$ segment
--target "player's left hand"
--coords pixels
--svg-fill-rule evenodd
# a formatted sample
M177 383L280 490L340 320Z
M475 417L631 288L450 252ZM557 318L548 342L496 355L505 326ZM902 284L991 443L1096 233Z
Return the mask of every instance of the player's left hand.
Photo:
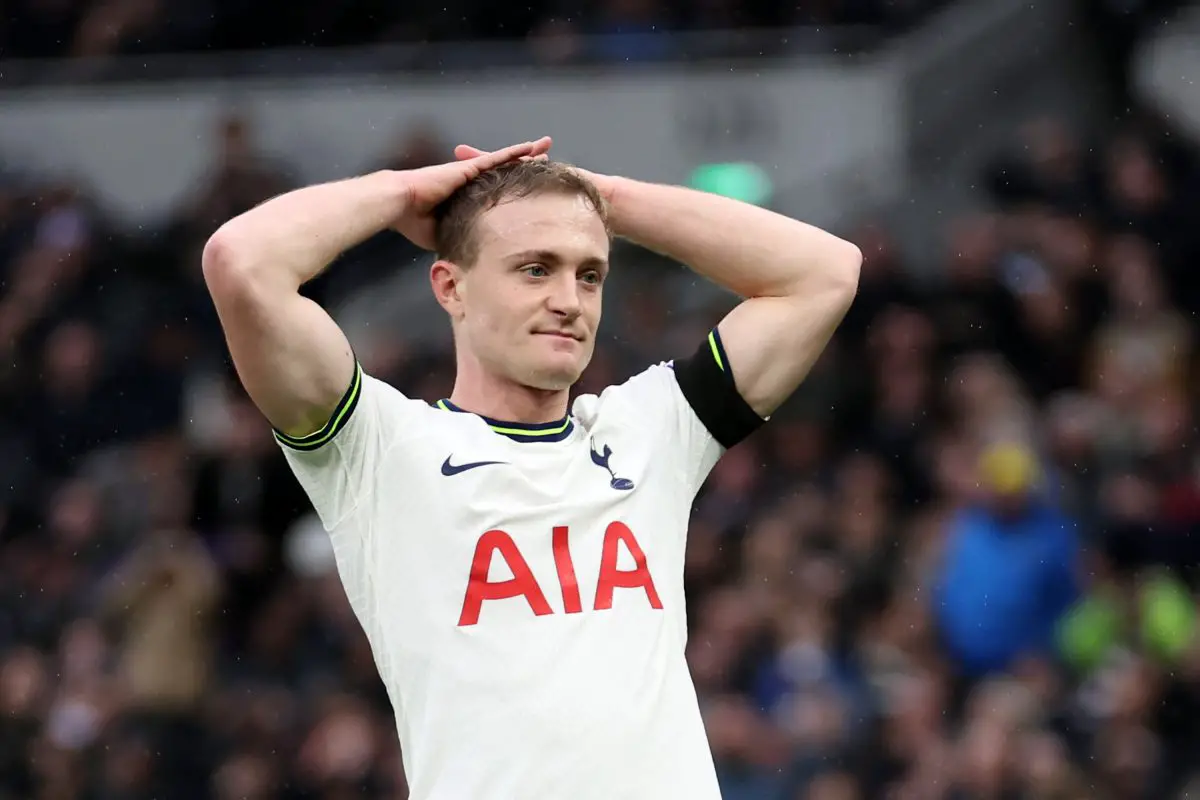
M458 161L467 161L489 153L490 152L464 144L458 144L454 150L455 156ZM545 153L523 156L517 160L524 161L546 161L550 157Z
M607 202L612 203L615 187L615 178L586 170L571 164L571 168L582 175L594 184L601 195ZM488 152L466 144L460 144L455 147L455 157L460 161L470 160L486 154ZM547 160L549 155L543 154L523 157L519 160Z

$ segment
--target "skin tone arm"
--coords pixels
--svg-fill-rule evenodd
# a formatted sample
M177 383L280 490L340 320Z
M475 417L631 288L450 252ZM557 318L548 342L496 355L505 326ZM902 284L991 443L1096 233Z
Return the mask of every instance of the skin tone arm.
M594 182L610 206L610 222L615 234L682 263L730 291L747 298L717 326L740 394L760 416L769 416L797 389L827 344L855 297L862 257L857 246L817 228L764 209L722 197L678 187L652 184L579 170ZM459 159L475 158L483 151L462 145L455 152Z
M324 426L353 379L354 357L344 333L324 310L298 292L301 286L316 277L344 251L391 227L426 249L433 247L433 209L454 191L484 171L514 159L539 156L549 150L550 140L546 138L463 160L407 172L383 171L347 180L303 188L275 198L225 223L208 241L202 259L204 277L217 310L238 375L251 398L274 427L289 435L304 436Z
M609 199L611 224L616 234L680 262L745 299L719 323L718 329L740 394L761 417L769 416L795 391L822 352L855 297L862 257L858 247L818 228L748 204L683 188L596 176Z

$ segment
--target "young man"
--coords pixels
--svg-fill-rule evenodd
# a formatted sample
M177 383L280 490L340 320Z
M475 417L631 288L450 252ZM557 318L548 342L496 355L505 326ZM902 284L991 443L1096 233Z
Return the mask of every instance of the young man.
M720 795L685 657L684 548L692 498L722 452L749 434L794 390L823 348L854 296L861 253L846 241L774 213L690 190L597 175L543 160L551 141L545 139L488 153L460 146L456 162L408 172L382 172L281 195L222 226L205 248L204 269L241 381L269 422L334 542L339 571L392 699L413 800L704 799ZM430 273L433 292L450 317L456 346L457 378L451 398L428 405L362 373L343 334L326 313L297 292L341 252L389 225L440 256ZM746 298L685 360L656 365L598 396L580 396L568 413L568 392L593 355L612 233L672 257Z

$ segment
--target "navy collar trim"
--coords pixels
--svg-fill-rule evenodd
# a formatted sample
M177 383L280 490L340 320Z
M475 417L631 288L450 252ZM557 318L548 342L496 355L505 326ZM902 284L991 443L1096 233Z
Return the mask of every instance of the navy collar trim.
M476 414L488 424L492 431L518 442L557 442L568 438L574 429L574 424L569 416L553 422L532 424L498 420ZM472 413L454 404L445 398L436 402L435 407L448 411L460 413Z

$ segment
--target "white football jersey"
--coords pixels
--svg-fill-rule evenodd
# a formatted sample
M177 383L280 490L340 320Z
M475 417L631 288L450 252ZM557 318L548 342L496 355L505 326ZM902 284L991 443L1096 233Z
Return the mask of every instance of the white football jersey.
M446 401L431 405L411 398L358 370L353 385L325 430L300 439L278 435L289 462L332 538L337 565L351 604L366 633L394 708L412 800L716 800L721 794L685 655L686 625L683 583L686 535L693 498L723 450L684 396L671 364L661 364L599 394L578 397L568 418L542 426L508 423L461 411Z

